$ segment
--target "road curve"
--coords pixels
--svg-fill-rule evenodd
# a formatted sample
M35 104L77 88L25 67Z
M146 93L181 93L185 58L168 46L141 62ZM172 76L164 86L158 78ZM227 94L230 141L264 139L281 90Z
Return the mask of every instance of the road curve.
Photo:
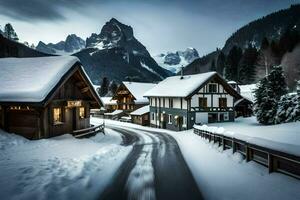
M133 149L115 175L111 183L103 192L99 199L109 200L136 199L152 199L163 200L167 199L178 200L184 199L191 200L195 199L200 200L203 198L191 173L183 157L179 147L175 139L171 136L165 133L135 129L118 126L107 126L111 129L120 133L123 138L123 146L133 145Z

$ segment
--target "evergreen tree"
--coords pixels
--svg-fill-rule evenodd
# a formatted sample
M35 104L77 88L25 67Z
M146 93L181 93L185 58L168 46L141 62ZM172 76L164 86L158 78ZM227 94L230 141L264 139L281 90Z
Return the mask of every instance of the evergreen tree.
M4 32L4 36L9 39L11 40L18 41L19 41L19 39L15 31L10 23L9 23L5 25Z
M107 77L104 77L102 80L102 81L99 93L100 96L103 97L108 93L109 89L109 81Z
M224 76L224 72L225 66L226 58L225 54L221 51L218 56L217 61L216 71L223 76Z
M215 60L213 59L211 63L211 71L216 71L216 69Z
M283 70L281 66L278 66L273 68L269 75L265 77L258 83L258 87L255 91L255 110L257 119L260 123L265 124L272 124L276 123L276 116L278 104L278 102L283 95L287 93L287 87L285 82L285 78L283 74Z
M228 80L238 81L239 73L238 75L239 71L238 68L240 60L242 56L242 49L236 46L234 46L230 51L227 57L226 61L225 78Z
M256 69L255 70L258 54L257 49L250 44L249 43L248 48L246 48L239 64L239 82L243 84L248 84L253 83L255 79L255 75Z

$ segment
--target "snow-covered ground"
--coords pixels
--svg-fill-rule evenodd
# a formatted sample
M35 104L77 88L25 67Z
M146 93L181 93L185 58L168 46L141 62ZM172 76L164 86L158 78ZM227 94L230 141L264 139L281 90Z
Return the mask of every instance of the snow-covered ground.
M296 200L300 199L300 181L291 177L278 173L269 174L268 169L252 161L247 163L239 153L232 154L232 150L231 149L224 151L215 145L194 134L192 130L177 132L146 127L141 126L129 123L117 122L119 121L106 120L106 124L114 126L120 126L154 131L167 133L173 136L177 141L184 157L205 199L232 199L237 200L242 199L247 200L258 199L268 199L279 200L283 199ZM298 126L298 123L292 123L281 127L281 131L288 131L290 127ZM277 126L272 126L269 131L273 131L277 130ZM243 125L241 121L236 124L242 127L247 125L247 123ZM233 123L231 127L235 127Z
M0 197L2 199L84 199L96 199L108 183L130 151L132 147L126 147L119 145L122 141L121 135L109 129L105 130L106 136L100 133L95 136L88 139L76 139L70 135L65 135L53 138L34 141L28 140L16 135L7 133L0 130Z
M199 187L203 194L205 199L226 199L237 200L241 199L245 200L250 199L260 200L268 199L277 200L286 199L293 200L300 199L300 181L282 174L276 173L269 174L268 169L252 161L247 163L242 158L241 154L237 153L233 154L231 149L223 151L214 144L210 143L207 141L196 135L191 130L186 132L176 133L171 133L176 139L192 173L196 180Z
M256 144L271 148L288 153L294 154L300 156L300 122L286 123L275 125L270 125L268 126L259 124L254 116L249 118L237 118L234 122L214 123L206 125L201 126L197 126L198 128L212 132L215 132L247 141Z

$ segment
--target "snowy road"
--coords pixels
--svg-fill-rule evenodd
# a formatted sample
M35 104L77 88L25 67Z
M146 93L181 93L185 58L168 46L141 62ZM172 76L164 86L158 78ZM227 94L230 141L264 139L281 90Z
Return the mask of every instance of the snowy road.
M107 127L122 134L123 138L123 145L128 146L133 145L133 149L119 169L112 182L101 195L100 199L175 199L203 199L195 181L181 153L178 145L175 139L169 135L164 133L151 131L140 130L135 128L123 127L115 125L109 125Z

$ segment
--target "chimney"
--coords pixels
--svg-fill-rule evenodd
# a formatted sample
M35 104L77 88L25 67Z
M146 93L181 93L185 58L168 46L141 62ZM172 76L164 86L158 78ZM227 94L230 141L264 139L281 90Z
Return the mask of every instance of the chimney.
M182 65L181 70L181 75L180 79L181 79L185 78L182 76L184 76L183 71L184 67Z

